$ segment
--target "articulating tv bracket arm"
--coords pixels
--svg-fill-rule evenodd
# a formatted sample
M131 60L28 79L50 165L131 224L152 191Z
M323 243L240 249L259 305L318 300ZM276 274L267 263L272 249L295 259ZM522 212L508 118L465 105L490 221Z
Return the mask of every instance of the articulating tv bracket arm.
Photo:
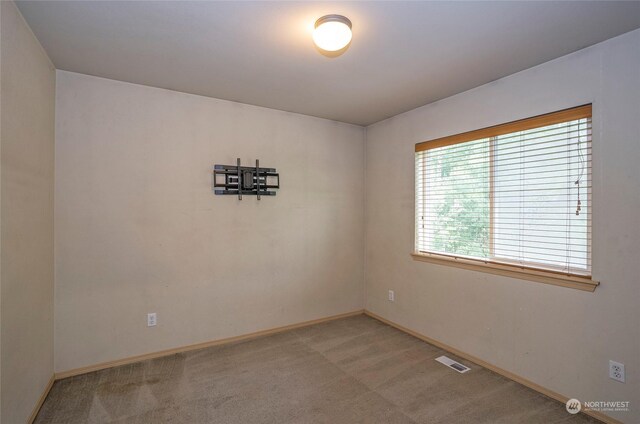
M241 161L238 157L236 165L214 165L213 179L214 191L215 195L237 195L240 201L243 195L256 195L258 200L263 196L275 196L276 192L269 189L279 189L279 175L274 168L260 168L258 159L254 167L241 166ZM223 189L214 189L218 187Z

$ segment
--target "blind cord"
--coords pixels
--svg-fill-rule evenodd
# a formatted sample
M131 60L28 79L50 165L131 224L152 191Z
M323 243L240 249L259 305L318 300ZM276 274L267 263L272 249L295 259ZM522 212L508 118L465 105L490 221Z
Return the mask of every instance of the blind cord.
M525 136L524 132L520 132L519 140L519 144L520 152L519 151L520 165L519 169L520 171L520 175L519 179L520 181L519 206L519 219L520 223L519 228L519 255L520 263L524 265L525 259L523 241L524 225L524 221L525 183L524 178L525 164L524 155L525 157L524 142Z
M582 120L580 120L578 126L578 133L579 135L577 141L578 159L580 168L579 172L578 177L575 182L575 184L577 187L577 200L576 213L575 211L576 217L580 215L581 208L580 189L580 185L584 172L584 156L582 150L582 145L581 128Z
M565 231L566 241L566 246L565 248L567 252L566 259L566 271L570 272L570 268L571 262L570 253L571 239L570 241L571 233L571 219L569 211L571 199L571 190L570 181L568 181L566 197L566 205L567 209L566 214L566 224ZM567 143L567 173L569 178L571 175L571 157L572 143Z

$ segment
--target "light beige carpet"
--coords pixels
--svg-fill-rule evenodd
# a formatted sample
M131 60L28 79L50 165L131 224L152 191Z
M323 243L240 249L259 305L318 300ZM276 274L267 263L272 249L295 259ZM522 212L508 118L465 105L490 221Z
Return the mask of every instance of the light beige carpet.
M569 415L562 404L492 372L456 357L369 317L361 315L251 340L184 353L73 377L55 383L37 418L35 423L239 423L493 423L568 423L597 422L583 415ZM433 360L444 354L472 368L465 374L458 373Z

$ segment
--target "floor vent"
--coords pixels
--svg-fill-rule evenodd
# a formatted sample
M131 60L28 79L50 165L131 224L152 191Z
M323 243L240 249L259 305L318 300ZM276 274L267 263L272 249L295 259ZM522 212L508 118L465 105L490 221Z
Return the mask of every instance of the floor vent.
M435 359L437 361L451 368L460 373L464 373L471 370L470 369L470 368L463 365L451 359L446 356L441 356Z

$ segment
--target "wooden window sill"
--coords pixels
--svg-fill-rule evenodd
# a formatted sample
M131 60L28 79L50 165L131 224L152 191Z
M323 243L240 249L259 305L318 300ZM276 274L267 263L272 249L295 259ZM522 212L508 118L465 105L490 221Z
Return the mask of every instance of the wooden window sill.
M419 252L415 252L411 254L414 260L419 261L433 263L446 266L450 266L504 276L570 288L586 291L593 292L600 283L589 276L583 276L569 275L558 272L534 269L512 265L496 263L450 256Z

